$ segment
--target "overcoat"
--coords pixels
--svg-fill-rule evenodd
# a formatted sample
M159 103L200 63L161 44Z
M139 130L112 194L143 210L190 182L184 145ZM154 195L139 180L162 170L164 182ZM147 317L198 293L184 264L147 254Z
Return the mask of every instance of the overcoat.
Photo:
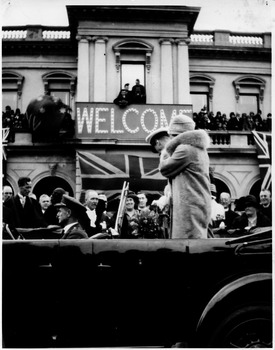
M172 238L207 238L207 231L211 215L211 199L209 169L209 158L207 150L210 144L210 140L206 131L202 130L193 130L181 133L169 141L161 154L159 168L162 175L170 179L172 186Z

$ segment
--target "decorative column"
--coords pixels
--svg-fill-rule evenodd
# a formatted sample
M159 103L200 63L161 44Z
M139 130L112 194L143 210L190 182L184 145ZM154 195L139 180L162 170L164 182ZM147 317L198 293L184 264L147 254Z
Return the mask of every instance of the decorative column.
M106 43L109 39L106 37L92 37L95 42L94 66L94 101L99 102L106 102L107 95L106 90L107 85L106 74Z
M161 54L161 60L160 58L161 64L160 78L161 86L161 103L166 104L172 104L173 102L173 75L172 52L172 44L174 41L173 39L163 38L158 41L160 42L161 48L160 47Z
M78 46L78 68L77 91L77 101L80 102L89 102L89 42L92 38L89 36L78 36L75 38L79 41Z
M189 61L188 44L192 41L188 38L184 39L176 39L175 41L178 45L178 103L181 104L191 104L190 88L189 65Z

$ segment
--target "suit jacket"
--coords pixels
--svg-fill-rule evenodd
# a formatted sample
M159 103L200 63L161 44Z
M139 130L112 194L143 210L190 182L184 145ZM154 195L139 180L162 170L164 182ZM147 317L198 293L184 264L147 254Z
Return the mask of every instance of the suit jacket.
M229 229L230 229L233 222L235 218L236 218L240 215L239 214L235 212L231 209L227 210L229 211L225 211L225 224L228 230Z
M11 210L13 219L13 226L20 228L31 228L46 227L47 225L42 213L40 205L37 200L34 199L27 196L26 201L24 207L22 205L19 198L18 194L8 199L5 203L5 206Z
M67 232L60 238L62 239L79 239L88 238L88 236L81 226L77 221L75 224L76 225L71 226Z

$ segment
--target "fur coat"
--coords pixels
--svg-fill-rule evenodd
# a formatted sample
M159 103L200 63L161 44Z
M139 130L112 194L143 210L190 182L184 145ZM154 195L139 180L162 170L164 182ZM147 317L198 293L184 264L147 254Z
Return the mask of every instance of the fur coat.
M210 144L210 140L206 131L202 130L195 130L191 131L187 131L176 136L167 143L165 149L161 152L159 169L162 175L168 178L172 185L172 238L207 238L207 231L211 215L211 198L209 172L209 158L207 150Z

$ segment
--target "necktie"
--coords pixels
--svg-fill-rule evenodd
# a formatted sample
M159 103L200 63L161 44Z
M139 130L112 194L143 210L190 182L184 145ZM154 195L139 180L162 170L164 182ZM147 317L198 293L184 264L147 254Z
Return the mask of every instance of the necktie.
M25 206L26 198L24 197L21 198L21 203L23 207Z

